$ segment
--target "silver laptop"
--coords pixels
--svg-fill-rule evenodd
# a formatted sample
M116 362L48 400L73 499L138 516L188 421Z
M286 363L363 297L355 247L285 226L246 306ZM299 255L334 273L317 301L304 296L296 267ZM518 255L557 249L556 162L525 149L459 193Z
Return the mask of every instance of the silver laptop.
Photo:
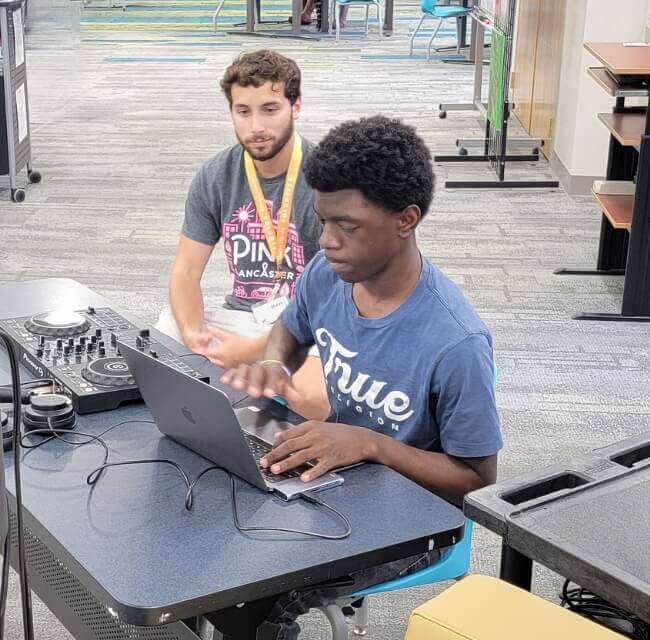
M234 410L225 393L168 365L145 352L120 341L119 348L130 369L143 399L153 416L158 428L162 433L262 490L276 493L287 500L296 498L306 491L318 491L342 484L343 476L330 472L310 482L303 482L299 476L307 467L299 468L285 474L276 475L260 467L259 461L272 447L275 433L293 427L290 423L278 421L265 411L253 406Z

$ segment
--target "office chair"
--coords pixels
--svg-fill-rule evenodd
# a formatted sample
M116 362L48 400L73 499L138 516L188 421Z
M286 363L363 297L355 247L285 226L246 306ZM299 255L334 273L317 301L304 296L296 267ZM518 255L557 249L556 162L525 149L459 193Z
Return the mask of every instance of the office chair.
M466 519L464 536L459 542L445 551L442 558L438 562L412 574L361 590L320 608L327 618L332 628L332 640L347 640L349 629L342 607L348 607L353 603L363 598L361 606L356 608L354 620L353 633L361 636L366 634L368 626L368 596L391 591L458 579L467 574L470 566L473 522Z
M365 7L365 25L366 37L369 33L369 9L372 4L377 8L377 15L379 23L379 38L381 41L383 34L383 8L381 0L334 0L332 4L330 5L334 12L334 20L330 19L330 34L332 22L335 22L336 32L336 42L338 43L340 39L340 15L343 7L348 7L354 5L360 5Z
M438 0L422 0L421 7L423 13L418 23L409 40L409 55L413 55L414 40L426 17L430 16L438 19L438 22L430 39L427 46L426 56L426 60L429 61L432 44L444 20L451 19L456 19L457 31L457 52L460 53L461 27L461 18L466 17L471 13L472 9L468 7L456 6L439 6Z

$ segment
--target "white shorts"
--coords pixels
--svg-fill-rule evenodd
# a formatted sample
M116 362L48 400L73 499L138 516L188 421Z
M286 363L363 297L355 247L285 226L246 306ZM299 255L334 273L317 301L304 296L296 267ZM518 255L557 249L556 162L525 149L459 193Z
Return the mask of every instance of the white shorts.
M204 308L204 324L248 338L256 338L269 332L273 325L258 323L251 312L246 311L229 309L221 307ZM184 343L183 339L170 307L162 309L155 327L157 330L173 338L182 344ZM314 344L309 350L309 356L319 357L318 348Z

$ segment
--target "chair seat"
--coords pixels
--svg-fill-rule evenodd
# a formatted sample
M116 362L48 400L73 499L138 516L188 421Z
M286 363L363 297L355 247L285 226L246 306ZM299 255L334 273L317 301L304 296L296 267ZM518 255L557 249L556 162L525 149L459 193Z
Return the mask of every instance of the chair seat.
M471 14L471 9L455 6L436 6L431 9L422 8L424 12L438 18L455 18L465 16Z
M472 540L473 522L467 518L464 529L464 535L461 541L448 548L441 559L437 562L414 573L377 585L372 586L354 593L353 598L418 586L426 585L449 580L455 580L467 574L470 565Z
M454 585L432 600L417 608L411 615L405 640L610 640L624 640L622 636L561 607L499 579L480 575L471 575Z

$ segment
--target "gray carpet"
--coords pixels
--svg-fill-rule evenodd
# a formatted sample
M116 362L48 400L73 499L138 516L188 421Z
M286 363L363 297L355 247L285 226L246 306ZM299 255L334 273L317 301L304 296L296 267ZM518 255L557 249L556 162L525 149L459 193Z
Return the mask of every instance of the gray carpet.
M109 22L93 30L79 27L74 15L80 4L30 0L32 16L27 38L34 166L44 174L43 183L28 188L26 203L13 205L0 181L0 280L16 280L60 276L77 279L150 323L166 300L167 277L181 222L185 194L192 175L204 160L234 140L225 104L217 89L223 67L242 49L270 45L296 58L303 68L305 105L300 127L305 136L315 141L340 120L379 112L398 116L415 125L434 151L453 153L455 138L481 135L482 124L473 113L450 113L446 121L436 118L435 103L466 101L471 97L471 69L406 58L406 37L413 20L398 20L396 35L386 40L345 37L341 43L246 39L178 31L171 33L112 30ZM571 197L560 190L514 191L444 191L442 181L449 176L489 179L493 175L487 166L438 165L439 186L432 209L418 232L422 250L462 287L493 331L499 375L497 394L505 441L499 476L506 478L650 428L650 327L638 324L578 323L570 315L579 310L618 311L621 299L622 278L555 277L554 267L594 265L601 214L590 198ZM370 638L386 640L401 638L409 612L446 585L390 593L372 600ZM480 527L475 534L473 571L497 574L500 542ZM44 640L69 638L61 624L37 601L36 616L37 636ZM208 294L218 299L226 288L224 261L215 256L205 283ZM537 569L534 591L554 600L561 580L544 569ZM8 639L21 638L18 594L14 580L8 606ZM304 618L305 638L324 639L330 636L324 619L317 612ZM538 178L551 175L546 164L517 164L509 176ZM413 3L403 5L405 15L418 16Z

